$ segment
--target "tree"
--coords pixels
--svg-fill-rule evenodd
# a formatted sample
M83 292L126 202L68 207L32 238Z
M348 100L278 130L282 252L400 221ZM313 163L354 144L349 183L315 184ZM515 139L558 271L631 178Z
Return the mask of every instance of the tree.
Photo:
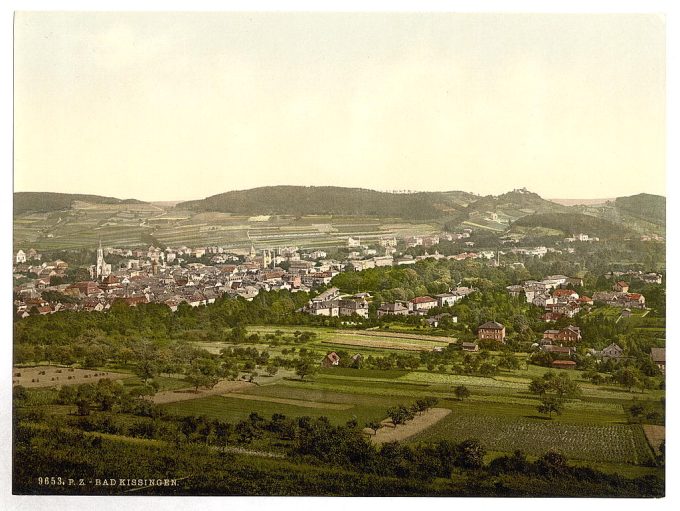
M551 417L553 412L560 416L564 408L563 403L560 399L552 396L543 398L541 402L537 408L539 413L546 414Z
M392 421L395 426L402 424L413 418L413 414L406 406L402 405L398 405L393 407L388 408L387 413L388 416Z
M548 391L549 387L548 383L544 380L539 378L533 378L529 385L529 390L533 393L542 396Z
M631 405L629 410L631 415L634 417L637 417L643 414L645 409L643 405L639 403L633 403L635 404Z
M373 434L375 435L377 434L377 430L381 428L382 424L380 422L374 421L370 421L366 423L366 427L372 430L373 430Z
M498 363L498 367L507 369L511 370L515 370L520 368L520 362L518 358L512 353L505 353L499 358Z
M577 399L581 394L581 389L579 385L569 377L567 373L561 373L549 380L549 386L557 395L561 399L567 398L568 399Z
M550 393L554 393L560 400L565 399L573 399L578 398L581 394L581 387L565 373L556 374L552 371L548 371L540 378L534 378L529 385L529 390L533 393L543 397Z
M199 387L213 388L219 381L220 368L216 360L209 358L198 358L193 360L189 368L186 373L186 380L194 386L196 393Z
M76 387L69 385L63 385L58 394L57 402L60 404L74 404L77 398L77 391Z
M266 369L268 375L274 377L272 376L276 375L279 369L279 367L275 364L269 364Z
M627 388L630 393L633 387L640 385L642 375L640 371L634 367L626 366L628 367L623 367L614 372L612 378L614 381L622 386Z
M484 458L486 451L479 441L474 439L468 439L457 445L455 451L454 465L464 468L473 469L478 469L482 467L484 463Z
M145 343L137 353L137 363L134 369L135 374L142 379L145 383L149 380L157 376L159 372L158 365L158 353L152 348L150 344Z
M296 375L300 376L300 379L304 379L305 376L310 375L314 375L318 370L317 365L312 361L308 359L299 359L296 365Z
M464 385L460 385L455 388L454 393L455 394L457 399L461 401L471 396L470 390Z

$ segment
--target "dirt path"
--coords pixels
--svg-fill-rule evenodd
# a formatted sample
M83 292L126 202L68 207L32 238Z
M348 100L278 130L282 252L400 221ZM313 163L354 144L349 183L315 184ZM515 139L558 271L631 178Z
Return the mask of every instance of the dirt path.
M432 408L421 415L417 416L411 421L403 425L393 426L390 419L383 421L384 426L378 430L378 432L370 437L372 442L378 444L394 441L400 441L408 438L433 425L451 413L451 409L439 408Z
M649 443L657 454L659 453L659 447L661 443L665 440L665 426L655 425L648 425L643 425L643 430L647 439Z
M201 398L209 396L225 394L237 390L246 388L255 384L242 381L236 381L222 380L214 387L210 389L200 389L196 392L193 388L187 388L183 389L158 392L150 399L156 404L162 404L174 402Z

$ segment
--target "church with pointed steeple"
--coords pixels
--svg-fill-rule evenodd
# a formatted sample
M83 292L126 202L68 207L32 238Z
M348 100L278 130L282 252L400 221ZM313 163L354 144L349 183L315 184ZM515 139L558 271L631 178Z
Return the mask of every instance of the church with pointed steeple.
M96 263L91 269L91 274L93 279L100 281L106 277L111 274L111 265L106 263L104 259L102 244L100 238L97 253Z

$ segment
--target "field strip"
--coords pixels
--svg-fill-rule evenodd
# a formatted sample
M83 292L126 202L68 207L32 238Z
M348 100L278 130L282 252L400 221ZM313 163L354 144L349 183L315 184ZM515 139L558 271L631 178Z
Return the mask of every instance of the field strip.
M420 371L413 371L396 379L397 381L423 383L445 385L468 385L482 387L501 387L510 389L527 390L527 385L522 383L499 380L489 377L435 373Z
M659 453L659 448L661 444L665 439L665 426L657 425L648 425L643 425L643 430L648 442L653 449L655 453Z
M501 228L495 228L488 226L486 226L472 222L468 221L463 221L462 223L466 225L468 225L485 229L498 232L504 230Z
M250 387L254 384L243 381L236 381L222 380L216 384L212 389L201 389L197 391L193 388L189 388L174 390L164 391L156 393L150 400L156 404L162 404L195 399L216 395L221 395L241 389Z
M376 444L380 444L394 441L398 441L406 439L430 427L451 413L451 409L441 408L432 408L426 412L417 416L406 424L395 426L385 426L379 429L376 434L371 436L371 441Z
M376 337L393 338L414 340L427 341L446 344L455 341L455 339L443 337L423 335L416 334L391 332L377 331L369 331L354 330L350 331L335 331L334 334L339 335L348 336L352 335L361 336Z
M339 340L327 341L322 341L321 344L328 344L336 346L358 346L366 348L377 348L410 351L432 351L432 346L428 346L421 344L414 344L402 342L386 341L382 341L379 339L370 340L352 339L337 339Z
M431 386L427 383L412 381L402 381L398 378L384 378L370 377L354 376L336 375L325 373L321 376L325 379L331 379L343 381L350 381L370 384L371 383L385 383L392 384L409 385L425 387Z
M354 406L350 404L331 403L308 401L304 400L287 398L279 398L260 395L245 394L233 392L233 393L222 394L222 397L258 401L262 401L283 404L287 404L301 407L322 409L345 410L352 408Z

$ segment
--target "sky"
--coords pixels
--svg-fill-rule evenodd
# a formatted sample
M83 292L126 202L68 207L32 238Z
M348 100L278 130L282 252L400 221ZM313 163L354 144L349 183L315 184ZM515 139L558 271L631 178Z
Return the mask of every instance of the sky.
M273 185L335 185L387 190L461 190L482 194L499 194L521 186L548 198L606 198L646 192L665 195L665 23L662 15L630 14L264 13L152 13L18 12L14 21L14 190L86 193L145 200L181 200L201 198L230 190Z

